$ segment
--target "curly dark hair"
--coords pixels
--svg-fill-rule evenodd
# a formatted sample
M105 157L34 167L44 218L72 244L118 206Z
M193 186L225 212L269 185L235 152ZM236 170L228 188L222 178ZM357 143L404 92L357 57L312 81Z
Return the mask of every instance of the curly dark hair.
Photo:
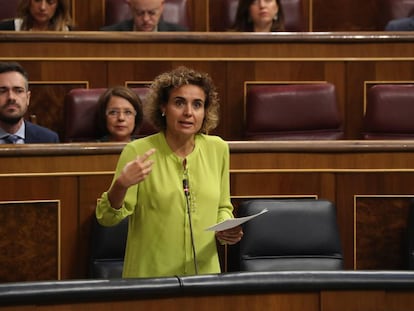
M188 68L184 66L181 66L168 72L164 72L155 78L150 87L150 91L146 98L146 103L144 108L149 120L155 128L162 131L166 131L166 119L162 115L161 108L167 104L171 91L184 85L195 85L200 87L204 92L206 97L205 104L205 116L199 132L205 134L217 127L219 120L219 103L218 94L215 86L211 78L207 73L199 72L193 69Z

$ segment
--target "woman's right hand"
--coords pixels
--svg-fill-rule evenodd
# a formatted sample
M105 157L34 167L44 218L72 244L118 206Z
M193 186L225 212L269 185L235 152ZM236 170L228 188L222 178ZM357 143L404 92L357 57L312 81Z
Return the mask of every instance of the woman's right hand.
M142 155L138 155L135 160L127 163L118 178L118 181L123 187L128 188L133 185L137 184L145 179L149 175L152 170L153 162L155 161L148 159L151 155L155 153L156 149L152 148L146 152Z

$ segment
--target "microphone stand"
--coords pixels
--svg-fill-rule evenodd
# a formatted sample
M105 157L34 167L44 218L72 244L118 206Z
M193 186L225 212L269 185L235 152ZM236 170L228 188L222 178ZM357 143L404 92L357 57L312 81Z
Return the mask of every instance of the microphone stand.
M198 273L198 267L196 255L194 238L192 224L191 210L190 206L189 193L189 186L188 181L187 179L183 179L183 186L184 192L186 199L186 204L189 221L190 231L192 248L194 264L195 272L196 276Z

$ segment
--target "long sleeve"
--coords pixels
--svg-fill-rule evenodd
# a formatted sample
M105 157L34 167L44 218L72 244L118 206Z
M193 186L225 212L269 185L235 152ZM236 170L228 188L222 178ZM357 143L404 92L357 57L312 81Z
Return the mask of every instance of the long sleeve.
M154 162L152 170L145 180L128 189L123 206L117 211L110 206L106 193L103 194L96 210L96 215L100 223L113 226L123 218L129 216L128 236L125 256L123 277L152 277L182 275L191 275L195 273L191 236L191 228L193 233L199 273L220 273L220 267L215 236L214 232L204 230L219 221L233 217L229 193L229 152L227 143L217 136L196 135L195 148L191 154L186 157L186 169L183 165L183 159L174 154L167 144L163 132L128 143L119 157L114 180L128 162L152 148L157 150L151 157ZM189 217L186 198L184 194L183 185L184 173L189 179L189 207L192 216Z

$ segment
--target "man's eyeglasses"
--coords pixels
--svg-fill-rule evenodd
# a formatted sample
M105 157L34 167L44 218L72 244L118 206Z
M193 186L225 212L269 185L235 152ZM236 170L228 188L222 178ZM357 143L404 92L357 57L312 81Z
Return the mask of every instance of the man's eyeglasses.
M119 110L114 109L106 111L106 115L109 117L113 118L117 118L121 116L122 113L125 117L126 118L132 118L136 116L136 112L135 111L127 110Z

